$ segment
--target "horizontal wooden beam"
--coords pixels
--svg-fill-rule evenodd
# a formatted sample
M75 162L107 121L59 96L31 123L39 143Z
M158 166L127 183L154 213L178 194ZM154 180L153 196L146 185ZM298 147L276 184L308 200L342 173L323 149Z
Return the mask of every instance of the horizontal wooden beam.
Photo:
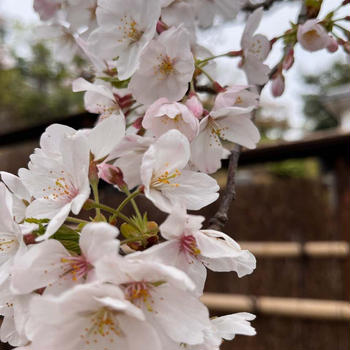
M255 256L263 258L293 258L300 257L304 255L315 258L329 258L333 257L338 258L347 258L349 255L349 246L348 242L342 241L310 241L305 243L295 242L239 242L242 248L251 251Z
M205 293L201 298L202 302L207 305L209 309L217 312L221 311L226 312L240 312L242 311L256 313L260 313L266 315L282 316L296 318L301 318L325 320L333 320L346 321L350 320L350 303L345 301L320 300L314 299L285 298L260 296L262 297L255 297L240 295L209 293Z

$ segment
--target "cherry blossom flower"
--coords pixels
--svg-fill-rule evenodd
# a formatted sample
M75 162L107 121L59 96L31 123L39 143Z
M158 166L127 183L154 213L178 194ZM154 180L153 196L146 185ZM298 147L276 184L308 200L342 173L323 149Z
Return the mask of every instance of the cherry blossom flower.
M12 206L13 208L12 200L12 196L3 183L0 183L0 285L9 277L11 268L15 258L24 253L26 248L23 239L22 233L18 224L13 220Z
M263 13L263 9L260 7L251 14L248 19L241 40L241 45L243 52L242 64L241 66L247 77L248 83L253 84L265 84L269 79L268 75L270 71L269 67L263 63L270 51L270 42L264 35L258 34L254 35L255 32L261 20Z
M79 285L57 297L49 295L34 297L31 303L30 316L26 328L28 337L32 342L32 347L38 350L53 349L63 347L67 350L85 349L108 350L118 349L135 350L161 350L161 345L159 339L154 329L149 323L144 321L145 317L142 311L124 298L124 294L118 287L107 284L96 283L92 284Z
M39 149L31 156L31 160L28 165L29 169L19 169L19 177L30 193L35 199L29 205L26 210L26 217L33 217L39 219L50 219L44 235L37 238L39 240L46 239L56 232L63 223L71 210L75 214L79 213L83 205L88 198L90 193L88 174L89 166L89 149L87 139L84 135L70 135L63 132L64 128L57 127L53 125L42 135L41 144L44 149ZM56 130L59 135L54 135ZM46 146L48 152L44 152Z
M90 49L97 55L103 59L109 61L117 58L115 63L118 69L118 77L122 80L129 78L134 73L138 66L141 52L156 33L156 25L160 15L160 5L159 0L150 0L146 1L140 0L132 0L128 1L120 0L99 0L96 12L98 27L90 36L88 40Z
M50 126L42 136L40 142L41 149L36 149L29 164L29 169L20 169L19 176L35 200L27 207L27 215L39 218L49 218L61 208L61 214L48 226L49 232L53 233L52 224L56 230L61 224L72 208L73 213L78 214L90 192L88 179L89 157L90 152L96 161L107 157L109 153L121 140L125 132L125 123L123 115L113 115L98 123L93 129L78 132L74 129L63 125L55 124Z
M95 278L94 266L97 261L106 254L118 255L119 241L115 238L118 234L118 229L106 223L91 223L84 226L79 239L80 255L73 254L66 249L59 241L52 239L31 246L28 251L19 258L12 270L11 286L13 291L17 294L26 294L38 289L46 287L45 294L58 294L77 284L91 281Z
M209 270L224 272L235 271L239 277L249 274L255 269L256 261L253 255L248 250L241 250L239 245L231 238L227 235L221 232L213 230L202 230L201 227L205 217L188 215L184 208L176 207L172 212L164 223L160 226L161 235L168 241L152 247L140 254L140 257L144 256L146 260L150 259L174 266L184 271L196 283L196 290L198 295L202 294L206 276L206 266Z
M149 137L142 137L138 135L126 135L120 143L114 149L110 154L106 161L114 160L113 165L121 169L123 173L123 179L127 184L129 188L133 188L141 184L141 176L140 169L143 157L145 153L149 147L154 141L154 139Z
M36 28L36 35L38 39L47 40L53 49L53 54L56 60L63 63L67 63L71 62L73 58L79 51L76 45L75 37L70 30L66 25L59 22L48 25L42 25Z
M229 86L224 91L219 93L216 97L215 102L213 107L213 111L217 111L226 108L226 111L233 110L237 107L247 108L252 107L257 108L259 103L259 96L255 93L248 90L249 86L243 85L235 85Z
M183 204L187 209L194 210L198 210L207 205L215 201L218 197L218 193L219 187L214 179L205 174L199 173L185 169L190 157L190 146L186 137L177 130L174 129L169 131L161 136L154 144L152 144L144 155L141 166L141 177L142 183L145 187L145 196L153 202L153 204L161 210L167 212L171 212L174 206L178 204Z
M325 28L320 24L318 19L308 19L305 23L298 26L297 36L297 40L304 49L311 52L320 50L327 47L331 40Z
M6 186L11 192L12 196L12 212L14 216L16 222L19 223L23 221L25 217L25 213L26 207L31 201L31 196L19 177L7 172L1 171L0 174L2 180Z
M195 12L194 3L190 1L174 1L168 6L162 9L161 16L162 21L169 27L178 27L181 23L188 32L191 44L194 44L196 40L196 31Z
M106 158L111 150L120 142L125 132L125 124L124 117L120 115L113 115L103 120L92 129L84 132L62 125L56 124L50 126L42 136L40 142L40 146L30 158L29 169L19 169L19 177L31 195L35 198L26 209L26 217L33 217L39 219L50 219L45 235L38 237L38 241L48 238L63 224L70 211L77 215L90 194L89 178L88 177L91 153L96 161Z
M190 47L189 34L181 25L177 28L173 27L166 31L162 32L156 40L152 40L148 46L144 50L140 59L140 66L131 79L129 87L134 96L138 102L149 105L159 98L164 97L171 101L178 101L184 96L188 88L188 84L192 78L194 70L194 59Z
M209 174L218 170L221 166L221 159L227 157L228 151L222 147L221 139L239 144L248 148L255 148L260 138L258 130L250 119L250 113L257 105L257 95L246 90L244 85L230 88L225 92L219 94L216 99L213 109L210 114L203 118L200 123L200 131L198 136L191 144L191 162L196 169Z
M177 343L196 344L203 342L205 330L210 327L207 308L191 293L194 288L194 284L185 273L173 267L149 261L140 260L136 258L131 254L125 259L113 259L107 257L99 261L97 265L97 275L100 280L113 283L118 286L124 291L125 297L142 310L145 315L146 319L157 331L160 336L165 339L168 338Z
M198 120L190 110L182 103L171 103L167 98L161 98L152 104L147 110L142 122L142 126L147 130L151 131L151 133L157 137L172 129L177 129L191 141L196 137L199 131L199 124Z

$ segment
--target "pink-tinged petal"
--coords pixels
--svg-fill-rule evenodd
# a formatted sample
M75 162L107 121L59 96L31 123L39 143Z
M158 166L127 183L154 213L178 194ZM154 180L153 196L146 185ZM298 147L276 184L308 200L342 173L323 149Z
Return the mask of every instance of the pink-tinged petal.
M34 0L33 6L34 10L38 13L40 18L42 21L46 21L50 19L55 16L60 7L59 1L51 0Z
M158 100L148 108L144 117L142 124L145 129L150 130L152 134L158 137L172 129L177 129L191 141L198 134L199 128L199 124L198 120L190 110L186 106L181 103L171 103L168 99L162 98Z
M202 117L204 109L202 104L198 98L198 97L194 95L187 100L185 104L191 110L195 117L199 119Z

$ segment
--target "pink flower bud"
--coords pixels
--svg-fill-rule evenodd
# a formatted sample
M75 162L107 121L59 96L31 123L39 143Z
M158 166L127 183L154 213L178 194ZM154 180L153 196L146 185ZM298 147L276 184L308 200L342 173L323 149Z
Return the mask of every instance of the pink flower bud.
M188 99L185 104L194 115L195 117L199 119L202 117L203 113L203 106L202 104L196 95L194 95Z
M160 34L168 29L168 27L164 22L160 21L158 21L156 26L156 30L158 34Z
M280 97L283 93L285 88L285 84L284 77L282 73L279 73L273 78L271 86L271 91L273 96L276 97Z
M102 179L108 183L113 185L117 185L120 188L125 187L126 185L123 178L123 174L120 168L114 166L110 164L104 163L100 163L102 164L97 165L98 171L98 176L101 180Z
M282 66L284 70L289 70L292 66L294 63L294 49L292 48L290 49L289 49L286 55L283 60Z
M320 24L319 24L317 19L310 19L303 24L298 26L297 39L301 46L306 50L311 52L320 50L327 47L329 40L329 36L325 28Z
M328 51L332 53L337 51L338 49L338 44L335 38L331 36L329 38L329 42L326 48L327 48Z

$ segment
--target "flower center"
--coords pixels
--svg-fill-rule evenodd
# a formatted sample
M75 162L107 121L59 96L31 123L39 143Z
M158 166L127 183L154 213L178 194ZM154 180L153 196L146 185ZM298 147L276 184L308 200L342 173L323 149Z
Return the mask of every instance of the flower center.
M158 58L160 62L157 66L156 64L154 71L155 75L160 74L161 78L165 78L174 73L175 69L174 67L174 63L169 56L160 55Z
M154 176L154 177L151 184L152 187L158 187L164 185L168 185L176 187L180 187L178 183L172 183L171 181L182 174L181 173L178 169L174 169L176 170L172 173L170 173L167 171L164 172L158 176Z
M42 197L45 199L57 200L61 200L65 203L69 203L70 202L79 194L79 190L75 188L75 186L69 181L64 177L64 170L61 171L62 176L59 177L55 179L54 185L42 189L42 191L46 194ZM52 174L52 171L49 172Z
M151 293L150 293L152 289L157 283L154 284L149 282L143 281L137 281L133 282L122 284L123 291L124 289L125 298L139 307L145 304L147 311L152 312L153 310L152 304L154 303Z
M312 43L313 41L318 39L319 37L318 32L314 29L313 29L309 31L304 34L304 40L308 42L308 43Z
M248 52L255 56L258 60L263 61L262 50L263 47L260 39L253 39L253 41L249 48L248 47Z
M98 343L102 336L103 345L105 350L109 350L114 349L115 345L113 344L116 336L125 336L119 325L116 316L117 312L110 310L104 307L95 312L87 316L90 316L90 320L91 326L84 329L80 335L81 340L88 346L92 346L92 349L96 349ZM110 342L111 348L107 347Z
M199 255L201 253L199 248L198 248L196 240L194 236L192 235L185 235L185 234L181 236L180 243L180 251L181 251L186 254L188 254L195 257Z
M86 277L87 273L92 269L92 267L89 263L84 256L82 256L72 257L74 256L70 257L61 258L61 263L65 264L64 265L64 272L61 277L62 277L68 274L71 274L72 278L73 281L77 281L85 277Z
M214 145L212 144L213 142L217 144L219 146L221 146L220 138L224 139L225 137L225 131L228 130L228 127L220 127L216 121L212 118L209 117L208 122L208 126L210 129L210 146Z
M125 16L120 19L121 25L118 26L118 30L122 31L123 35L122 34L122 39L119 39L119 42L123 42L125 40L129 41L130 44L134 43L138 41L139 41L143 34L143 32L142 31L138 29L137 22L133 19L131 17Z

